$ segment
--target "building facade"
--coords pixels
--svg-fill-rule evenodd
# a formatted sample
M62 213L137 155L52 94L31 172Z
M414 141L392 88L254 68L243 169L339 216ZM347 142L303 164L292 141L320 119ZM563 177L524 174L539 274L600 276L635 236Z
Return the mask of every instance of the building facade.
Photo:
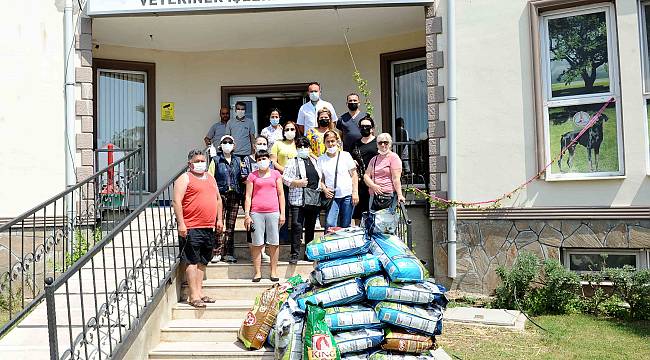
M445 199L451 181L455 187L455 200L470 203L498 198L532 179L526 186L499 202L499 208L461 207L457 209L455 278L448 277L448 212L413 200L408 213L414 220L416 252L430 267L435 277L455 289L488 293L497 285L496 266L511 264L522 250L559 260L576 272L603 265L648 267L650 243L650 158L648 128L648 51L646 11L650 5L638 0L594 1L519 0L487 2L455 1L455 26L449 31L448 2L362 0L358 1L110 1L88 0L75 10L75 49L63 47L63 0L46 5L36 1L14 2L3 15L7 34L2 65L9 70L3 83L2 148L0 166L8 171L0 186L0 217L12 217L63 188L65 155L72 152L77 179L87 177L106 160L96 154L110 142L124 149L142 146L147 154L147 191L166 181L181 167L188 148L200 147L208 127L218 119L219 106L244 100L259 129L266 124L266 112L272 104L284 107L284 120L295 120L292 110L305 101L306 82L321 81L324 99L333 103L339 114L345 112L345 95L358 89L353 74L356 68L367 82L378 126L406 144L398 150L408 165L408 184ZM75 150L65 148L64 66L69 54L75 65ZM454 80L456 106L453 159L449 159L448 81ZM453 65L447 56L450 37L456 40ZM173 120L162 114L164 105L174 106ZM456 68L454 79L449 79L450 64Z

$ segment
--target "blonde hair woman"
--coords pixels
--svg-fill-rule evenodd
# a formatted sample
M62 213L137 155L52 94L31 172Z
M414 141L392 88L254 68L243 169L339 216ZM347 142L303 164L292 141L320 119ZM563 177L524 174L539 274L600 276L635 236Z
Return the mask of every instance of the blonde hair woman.
M401 183L402 163L400 157L391 151L392 143L392 138L390 134L386 133L381 133L377 138L378 154L369 161L364 176L364 181L369 189L370 196L369 205L371 210L379 210L389 208L394 211L398 202L404 202L405 200L401 190Z

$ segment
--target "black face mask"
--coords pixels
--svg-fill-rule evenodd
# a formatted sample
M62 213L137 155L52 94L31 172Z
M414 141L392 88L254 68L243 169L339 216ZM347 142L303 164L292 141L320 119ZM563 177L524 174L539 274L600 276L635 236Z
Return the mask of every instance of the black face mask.
M327 127L329 125L330 121L329 119L318 119L318 125L321 127Z
M359 105L358 103L347 103L347 106L350 111L356 111L358 109Z
M367 137L370 136L371 132L371 130L370 128L362 127L360 128L360 132L363 137Z

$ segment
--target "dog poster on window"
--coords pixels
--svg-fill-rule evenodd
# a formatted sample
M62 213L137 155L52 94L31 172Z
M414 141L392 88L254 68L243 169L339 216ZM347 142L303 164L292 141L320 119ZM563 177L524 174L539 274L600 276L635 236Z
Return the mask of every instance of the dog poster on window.
M582 105L551 107L548 111L548 133L547 140L550 151L550 159L555 160L551 168L553 175L560 174L591 174L615 175L621 171L620 163L618 125L615 103L610 104L594 123L581 136L580 133L590 122L604 103L595 103ZM566 152L561 153L566 148Z

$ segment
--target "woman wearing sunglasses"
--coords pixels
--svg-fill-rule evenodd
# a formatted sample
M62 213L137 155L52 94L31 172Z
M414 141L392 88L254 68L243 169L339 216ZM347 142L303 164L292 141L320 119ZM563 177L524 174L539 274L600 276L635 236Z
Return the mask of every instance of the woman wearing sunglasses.
M359 226L363 213L369 211L369 190L364 181L364 175L369 163L378 153L377 140L374 134L374 130L375 126L374 121L369 115L367 115L359 121L359 126L362 137L354 143L352 150L352 156L357 163L357 171L359 175L359 203L354 207L353 218Z
M388 208L394 211L398 202L404 202L405 200L401 190L401 183L402 163L400 157L391 151L392 143L392 138L390 134L386 133L382 133L377 136L378 154L369 161L364 177L365 184L368 186L370 195L369 205L371 210L380 210Z

